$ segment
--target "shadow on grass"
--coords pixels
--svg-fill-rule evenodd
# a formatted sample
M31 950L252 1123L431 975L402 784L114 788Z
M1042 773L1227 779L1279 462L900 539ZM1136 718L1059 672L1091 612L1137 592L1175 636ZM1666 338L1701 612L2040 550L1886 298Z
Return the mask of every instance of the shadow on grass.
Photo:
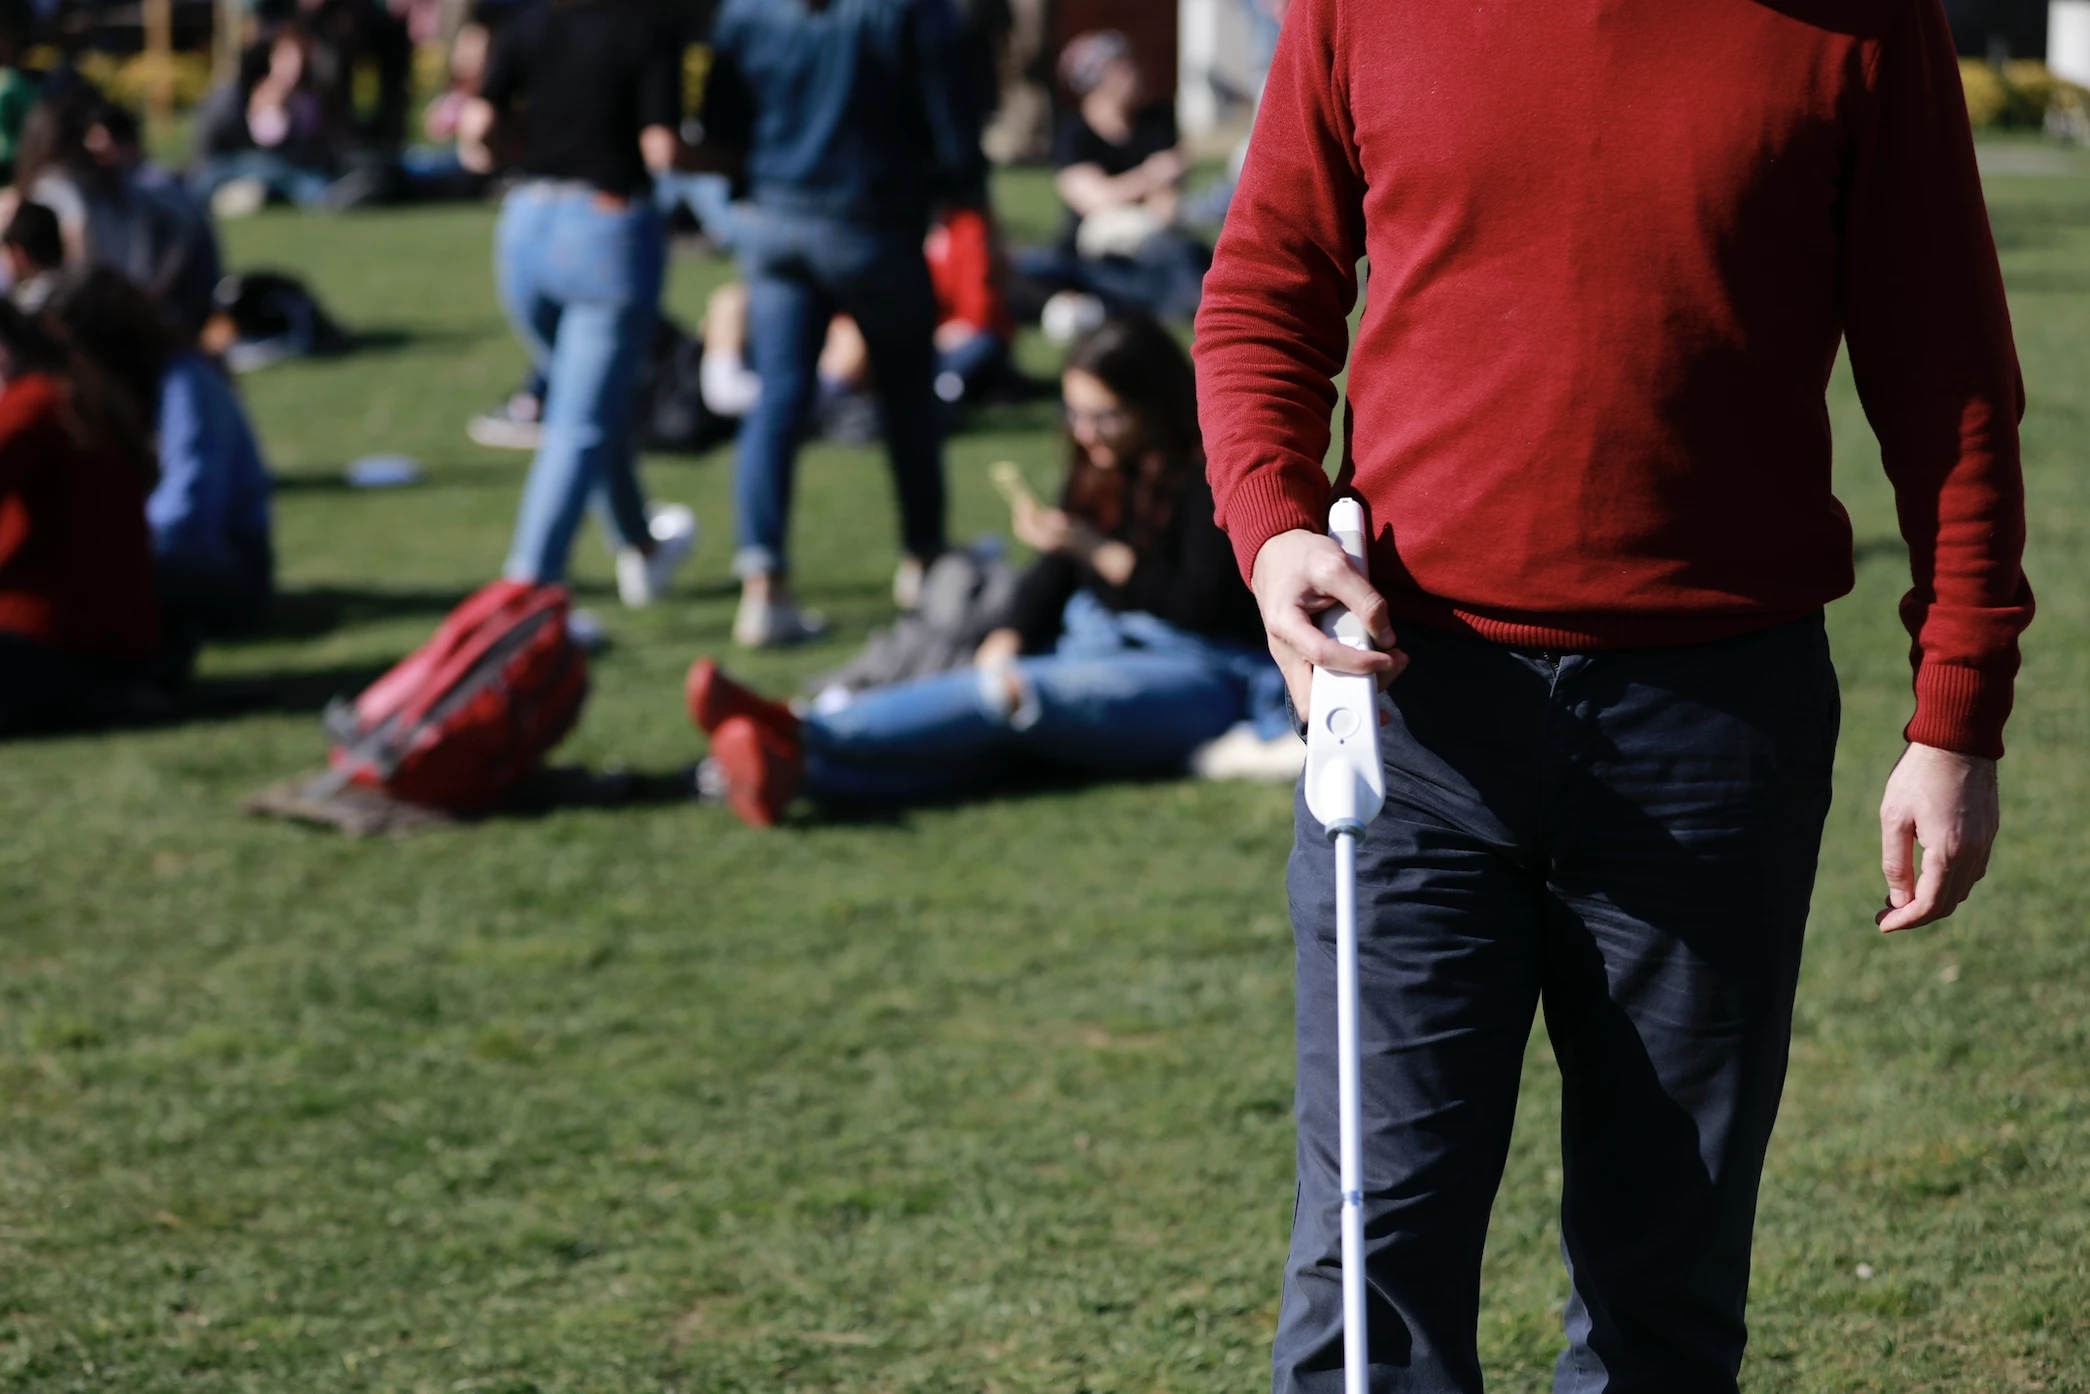
M1106 786L1159 786L1185 783L1194 777L1184 770L1159 770L1133 774L1103 774L1070 770L1043 764L1023 764L1011 768L991 786L914 799L902 804L847 801L803 803L795 807L782 826L809 831L824 826L906 828L916 813L1000 804L1019 804L1041 799L1078 794Z
M182 692L170 713L138 723L142 725L163 725L232 719L249 715L310 715L316 723L320 713L333 697L354 697L392 667L392 663L364 663L325 668L197 679Z
M464 821L531 819L566 810L664 806L694 801L692 773L687 767L664 773L613 769L595 771L579 766L550 766L540 771L499 807Z
M2017 271L2006 277L2007 289L2022 294L2090 294L2090 273L2057 270L2047 271Z
M520 490L523 477L521 471L470 466L466 467L445 467L440 475L432 477L426 475L410 484L380 488L372 488L349 483L344 470L321 473L306 472L274 475L270 488L276 495L329 494L376 495L412 491L498 488Z
M330 356L336 358L367 353L379 353L411 347L437 347L475 342L483 336L468 330L444 330L387 325L359 327L350 331L348 344L341 352Z
M687 770L665 773L645 773L614 769L595 771L582 766L551 766L540 769L492 809L455 812L406 802L374 789L336 782L339 776L315 769L280 781L247 797L240 806L246 813L337 832L353 838L399 836L484 823L535 819L572 809L613 810L687 803L692 799L693 783Z
M462 590L389 590L358 587L315 587L279 593L261 624L250 632L212 641L216 646L237 647L250 643L317 638L349 626L415 616L438 617L447 614L470 594Z
M122 707L0 731L0 742L59 739L124 731L140 731L233 720L256 715L290 715L312 717L316 733L320 711L335 696L353 696L389 670L391 662L196 679L175 695L139 695L125 699Z
M1991 224L1998 251L2004 254L2050 246L2071 232L2090 226L2090 206L2078 204L2009 202L1990 205ZM2015 288L2020 278L2006 275L2006 282Z

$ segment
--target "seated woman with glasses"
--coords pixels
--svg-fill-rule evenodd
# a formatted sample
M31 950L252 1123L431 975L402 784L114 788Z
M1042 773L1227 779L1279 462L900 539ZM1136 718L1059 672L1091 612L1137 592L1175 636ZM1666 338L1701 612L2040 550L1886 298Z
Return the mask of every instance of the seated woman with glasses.
M1071 464L1059 507L1044 506L1012 483L1013 531L1040 556L1023 577L1001 625L980 644L973 667L861 693L840 708L801 715L730 680L707 658L692 667L688 687L690 715L712 740L705 780L745 822L772 826L799 795L831 804L894 804L979 794L1028 766L1102 777L1174 772L1201 746L1244 719L1282 730L1283 684L1264 647L1261 622L1226 539L1215 525L1197 424L1192 367L1174 339L1150 318L1124 317L1107 322L1074 345L1062 378Z

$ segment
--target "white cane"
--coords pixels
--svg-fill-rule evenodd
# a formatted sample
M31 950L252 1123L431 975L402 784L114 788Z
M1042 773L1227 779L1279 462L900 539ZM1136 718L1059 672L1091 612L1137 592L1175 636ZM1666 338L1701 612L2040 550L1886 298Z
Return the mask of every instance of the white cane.
M1333 845L1335 865L1341 1240L1346 1394L1368 1394L1358 1018L1357 844L1366 826L1380 813L1384 797L1375 679L1369 675L1341 674L1316 666L1312 678L1305 787L1308 809L1323 826ZM1329 530L1361 574L1366 572L1364 516L1358 501L1341 498L1331 508ZM1372 647L1361 620L1338 606L1320 615L1321 629L1340 642L1359 650Z

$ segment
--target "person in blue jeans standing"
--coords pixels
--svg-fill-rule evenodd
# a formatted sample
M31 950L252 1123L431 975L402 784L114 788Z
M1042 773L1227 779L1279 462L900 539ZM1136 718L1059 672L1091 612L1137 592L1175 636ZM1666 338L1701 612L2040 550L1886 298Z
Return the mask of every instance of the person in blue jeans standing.
M817 391L816 363L827 323L838 310L852 315L864 334L882 406L884 436L899 496L904 557L895 581L895 600L908 606L926 566L946 545L941 415L934 389L936 304L922 249L933 206L983 204L985 167L980 148L980 102L959 18L949 0L725 0L715 21L703 111L706 144L743 153L751 197L733 231L750 297L750 348L762 396L741 427L736 472L739 542L734 567L744 586L733 637L750 648L792 643L819 634L822 622L797 607L790 593L787 539L796 453Z
M653 175L672 168L680 152L682 43L676 31L648 0L547 0L516 17L500 33L478 97L460 119L460 142L473 166L491 165L490 138L515 143L526 178L505 200L496 236L497 278L504 311L548 385L541 439L529 474L504 575L543 584L562 580L583 510L592 500L613 543L619 594L628 606L645 606L665 595L675 569L695 546L696 518L679 504L648 508L637 479L631 418L634 389L653 333L665 269L665 226L651 196Z
M1063 380L1071 459L1060 507L1045 507L1019 490L1014 500L1014 532L1039 552L996 629L982 642L971 667L861 693L842 707L800 716L739 686L706 658L693 665L687 691L691 717L712 739L707 780L747 823L771 826L799 793L833 804L895 804L981 793L1028 764L1100 777L1180 771L1196 748L1249 718L1269 733L1286 723L1282 676L1262 646L1253 598L1232 567L1203 475L1190 366L1172 337L1150 318L1110 320L1074 346Z

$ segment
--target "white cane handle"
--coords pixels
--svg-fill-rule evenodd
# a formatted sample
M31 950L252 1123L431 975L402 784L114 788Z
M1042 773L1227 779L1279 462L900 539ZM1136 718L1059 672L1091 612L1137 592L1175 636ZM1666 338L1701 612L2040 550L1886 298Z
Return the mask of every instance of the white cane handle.
M1332 835L1342 828L1360 828L1376 817L1384 801L1384 788L1380 754L1376 684L1370 675L1335 673L1316 666L1312 677L1305 790L1309 809ZM1356 500L1344 497L1331 507L1330 532L1362 575L1366 573L1365 526L1362 508ZM1372 642L1361 621L1339 605L1322 613L1318 622L1325 633L1354 649L1369 649Z

